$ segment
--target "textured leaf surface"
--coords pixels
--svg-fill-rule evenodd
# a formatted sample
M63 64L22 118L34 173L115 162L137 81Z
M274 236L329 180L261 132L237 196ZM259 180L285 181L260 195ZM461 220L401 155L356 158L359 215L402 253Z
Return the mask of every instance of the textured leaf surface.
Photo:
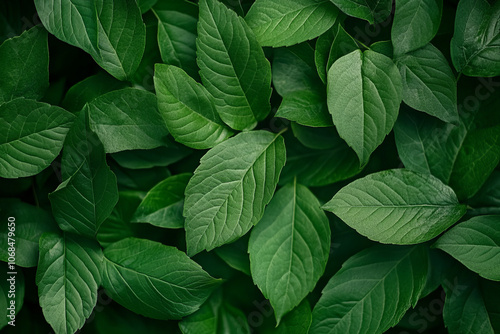
M459 4L456 15L454 36L451 41L451 57L456 70L470 76L476 76L491 77L500 75L500 32L499 28L500 16L500 2L496 1L491 4L486 0L466 0L458 2Z
M14 178L30 176L37 174L49 166L59 153L63 145L64 140L74 118L72 114L61 108L23 98L19 98L0 105L0 123L2 127L0 134L0 177L9 178Z
M227 243L234 241L243 235L260 220L264 212L264 208L272 198L282 169L285 163L285 148L282 136L263 131L244 132L216 146L203 156L197 169L187 186L184 211L188 254L193 255L205 249L209 250Z
M215 104L222 120L232 128L236 130L251 129L268 115L270 111L271 81L271 68L255 36L244 20L217 0L200 0L200 12L198 25L197 54L197 61L200 68L200 75L205 86L215 99Z
M396 8L391 33L391 39L396 54L399 55L418 49L424 46L432 40L438 31L441 21L441 17L443 4L443 0L396 0Z
M345 262L341 270L330 279L313 311L313 318L310 333L323 334L365 333L376 334L383 333L392 326L396 325L410 307L415 305L425 284L427 273L427 254L423 246L415 246L409 247L378 245L358 253Z
M333 121L340 135L358 155L361 165L365 165L368 161L371 154L383 141L385 137L391 130L397 118L400 104L402 99L402 86L401 77L397 68L389 57L369 50L363 53L358 49L337 60L331 67L328 73L328 109L332 115Z
M65 333L74 333L84 325L86 319L90 316L97 301L97 290L101 281L102 252L97 243L83 238L77 238L69 234L61 236L53 233L45 233L40 239L40 258L37 270L36 280L40 302L45 319L52 327L56 334Z
M392 0L330 0L342 11L347 15L366 20L371 24L385 21L389 17L391 13L392 7Z
M115 243L108 247L104 251L103 286L112 299L136 313L157 319L178 319L193 313L200 307L220 281L211 277L196 263L190 259L182 252L173 247L144 239L128 238Z
M458 202L457 198L452 189L431 175L420 174L404 169L393 169L372 174L352 182L340 190L323 208L334 213L359 233L373 240L384 243L399 244L413 244L427 241L437 236L457 221L465 214L466 208Z
M53 213L56 220L62 230L94 238L102 222L109 216L118 200L118 193L116 177L106 163L106 157L103 146L94 133L90 130L86 111L84 109L77 118L66 138L61 167L64 180L54 192L49 195Z
M184 225L184 219L182 215L184 200L184 193L188 182L191 176L188 172L169 177L155 186L150 190L133 215L131 222L146 222L160 227L171 228L182 228Z
M224 125L218 114L212 97L204 87L186 74L182 69L169 65L158 64L155 68L155 85L158 101L158 107L169 131L178 142L195 149L205 149L210 148L223 141L234 133Z
M102 95L94 100L88 105L91 130L97 134L104 146L106 153L113 153L126 150L139 149L151 149L167 144L166 139L168 133L157 107L157 100L155 95L146 91L133 88L125 88Z
M500 281L500 216L496 215L474 217L466 221L459 224L448 231L436 242L435 246L451 255L471 270L488 279L493 280Z
M320 207L320 203L312 193L305 187L295 182L280 189L273 198L259 223L252 231L249 242L248 250L250 257L252 278L273 307L278 324L283 316L299 304L315 286L324 271L329 254L331 234L328 219Z
M282 0L278 1L268 0L257 0L252 6L245 19L254 32L259 42L263 46L270 46L274 47L287 46L303 42L314 38L322 34L326 31L335 23L338 13L337 8L328 0Z
M425 112L446 122L458 124L459 120L457 105L457 93L455 77L445 57L437 48L430 44L427 45L417 50L404 55L396 59L396 63L400 71L403 84L403 101L411 107L417 110Z
M0 47L0 59L2 60L0 64L0 103L9 101L18 97L24 97L30 99L37 99L42 97L49 85L49 73L48 69L49 61L47 35L47 31L42 27L36 26L21 35L5 41Z

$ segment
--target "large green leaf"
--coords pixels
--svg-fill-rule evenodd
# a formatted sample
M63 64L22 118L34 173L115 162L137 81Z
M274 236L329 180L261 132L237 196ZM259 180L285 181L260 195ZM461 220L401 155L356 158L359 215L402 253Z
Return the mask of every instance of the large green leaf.
M108 1L104 0L94 0L90 1L82 0L35 0L38 15L46 29L60 39L65 42L82 49L91 55L97 63L117 79L124 80L129 78L138 67L144 52L146 31L139 8L135 1L125 0Z
M500 31L498 28L500 17L500 2L496 1L491 4L486 0L463 0L459 2L456 14L454 35L451 41L451 57L456 70L470 76L476 76L491 77L500 75Z
M436 242L435 246L451 255L471 270L488 279L493 280L500 281L500 215L490 215L488 216L477 216L459 224L448 231Z
M234 133L224 125L218 114L212 97L204 87L186 74L183 70L177 67L170 65L157 64L155 67L155 85L158 101L158 107L169 131L178 142L195 149L203 149L210 148L223 141Z
M330 279L313 311L313 318L310 333L321 334L343 334L347 333L370 334L379 334L396 325L410 307L415 306L426 281L427 271L427 253L424 246L415 246L409 247L378 245L360 252L345 262L341 270Z
M329 0L332 2L342 11L347 15L366 20L371 24L378 23L385 21L390 15L392 10L392 0Z
M397 118L400 104L402 99L402 86L401 77L397 68L389 57L369 50L364 52L356 50L334 62L328 72L328 109L332 115L333 121L340 135L358 155L361 165L365 165L368 161L371 154L383 141L385 137L391 130Z
M184 219L182 215L184 200L184 193L188 182L191 176L188 172L169 177L151 189L138 207L133 216L130 222L146 222L158 226L168 228L180 228L184 227Z
M411 107L417 110L425 112L446 122L458 124L459 120L457 105L457 93L455 77L444 55L435 47L431 44L427 44L426 46L397 58L396 62L401 74L403 85L403 101Z
M119 90L110 92L99 97L93 100L88 106L91 130L96 133L104 146L106 153L113 153L126 150L141 149L150 149L162 146L168 144L166 140L168 133L157 107L157 100L155 95L149 92L143 90L132 88L126 88Z
M350 226L355 229L361 234L373 240L384 243L399 244L412 244L424 242L434 238L460 219L465 214L466 206L460 205L453 190L431 175L421 174L406 169L393 169L372 174L352 182L340 190L323 208L334 213Z
M233 11L217 0L200 0L200 11L198 24L197 53L197 61L200 68L200 75L205 86L215 99L215 104L222 120L232 128L236 130L250 129L256 126L257 122L262 120L270 113L271 79L271 68L255 36L244 20Z
M44 94L49 85L49 73L48 69L49 61L47 35L47 31L38 25L20 35L5 41L0 45L0 59L2 60L0 64L0 104L11 100L17 97L22 97L34 99L41 98Z
M227 243L234 241L249 231L261 218L264 212L264 208L272 198L282 169L285 163L285 148L283 138L279 135L264 131L254 131L241 133L216 146L203 156L197 169L187 186L184 210L188 254L193 255L205 249L209 250Z
M259 42L263 46L270 46L274 47L287 46L303 42L314 38L322 34L326 31L335 23L338 13L338 9L328 0L257 0L252 6L245 19L254 32Z
M9 255L8 250L8 242L14 240L16 252L15 265L23 267L35 267L38 262L39 240L40 236L45 232L53 232L57 231L57 225L51 215L43 209L31 205L17 200L11 200L3 199L0 203L0 217L1 221L5 222L0 228L0 261L8 262ZM15 218L15 231L9 231L14 232L9 241L8 228L9 217Z
M391 38L394 49L396 55L401 55L420 48L424 46L432 40L436 34L440 26L443 4L443 0L396 0L396 8L391 33Z
M94 238L102 222L109 216L118 200L118 193L116 177L106 163L106 157L103 146L97 137L89 128L86 110L82 110L67 136L63 152L62 165L62 171L63 181L55 191L49 195L54 216L62 230Z
M127 238L108 246L104 251L103 286L112 299L136 313L157 319L178 319L193 313L201 306L220 282L210 276L196 263L190 259L182 252L173 247L165 245L145 239Z
M153 11L159 21L158 32L158 43L160 50L163 63L177 66L183 69L193 78L198 78L198 67L196 63L196 45L198 13L198 6L191 2L184 0L171 0L167 1L161 1L154 6Z
M102 252L97 243L80 237L75 237L70 234L59 235L52 233L44 233L40 239L40 257L36 277L40 302L46 321L51 325L56 334L67 334L74 333L84 325L85 321L91 314L97 301L97 290L101 282Z
M15 178L35 175L47 168L60 152L66 135L74 118L72 114L61 108L22 98L18 98L0 105L0 123L2 127L0 134L0 177L9 178Z
M250 257L252 278L273 307L278 325L284 315L298 305L307 294L313 290L318 280L323 274L328 259L330 248L330 229L328 219L320 207L320 203L312 193L304 186L297 184L296 181L280 189L273 198L259 223L252 231L249 242L248 250Z

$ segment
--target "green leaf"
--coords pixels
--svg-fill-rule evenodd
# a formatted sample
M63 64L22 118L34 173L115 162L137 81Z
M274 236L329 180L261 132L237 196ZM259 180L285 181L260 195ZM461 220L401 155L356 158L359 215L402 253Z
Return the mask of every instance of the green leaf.
M197 61L200 68L200 75L206 88L214 97L216 106L222 120L232 128L236 130L253 129L258 122L266 118L270 111L271 81L271 68L255 36L244 20L217 0L199 0L200 11L198 24L197 53Z
M36 175L49 166L59 153L63 145L64 139L74 118L72 114L61 108L22 98L18 98L0 105L0 123L4 129L0 132L0 177L9 178L15 178Z
M141 61L144 52L146 31L138 5L135 1L123 0L110 1L100 0L94 0L91 5L86 1L80 0L76 1L64 0L35 0L36 9L43 24L48 31L64 42L80 48L90 54L99 65L119 80L126 80L134 73Z
M24 275L21 269L16 268L14 275L11 275L12 270L10 270L7 263L0 263L0 305L1 309L0 316L0 329L8 325L15 329L16 320L18 320L17 315L22 308L24 303L25 291L25 280ZM15 302L14 313L12 313L12 302ZM20 254L16 253L16 263ZM12 285L13 282L14 288Z
M401 74L403 85L403 101L411 107L417 110L425 112L446 122L458 124L459 120L457 105L457 93L455 77L444 55L435 47L431 44L427 44L426 46L397 58L396 62Z
M283 316L297 306L314 288L317 282L324 272L330 249L330 229L328 219L320 207L320 203L312 193L305 186L299 185L295 182L279 190L273 198L259 223L251 232L248 249L250 258L252 278L267 299L269 299L274 310L278 325Z
M257 0L252 6L245 18L248 25L254 32L259 42L262 46L270 46L274 47L287 46L300 43L315 38L327 31L335 22L337 18L338 12L337 8L328 0L283 0L279 1L267 0Z
M474 76L491 77L500 75L500 32L498 28L498 23L500 19L500 2L496 1L491 4L486 0L463 0L459 2L456 14L454 35L451 41L451 57L456 70L470 76Z
M2 59L0 66L0 104L11 100L18 97L24 97L30 99L38 99L42 97L49 86L49 70L48 72L49 60L47 34L46 30L39 26L36 26L31 29L26 31L21 35L5 41L0 45L0 59Z
M282 136L263 131L242 132L216 146L203 156L197 169L187 186L184 210L188 254L193 255L205 249L209 251L219 246L234 241L249 231L261 218L264 212L264 208L272 198L282 169L285 163L285 148Z
M387 40L385 41L379 41L374 43L370 45L370 49L373 51L377 52L386 56L392 59L394 56L394 51L393 46L391 41Z
M284 317L283 318L279 326L274 330L269 332L269 334L307 334L311 325L312 319L312 315L311 308L307 299L303 299L305 300L298 306Z
M232 268L240 271L244 273L249 276L251 276L249 255L248 254L248 241L249 233L243 237L232 243L224 245L219 247L214 250L217 255Z
M338 134L334 127L316 128L303 126L296 123L291 123L291 128L295 137L300 141L300 143L306 147L319 150L330 149L335 147L342 142L338 135Z
M87 113L83 110L69 132L65 142L62 161L62 175L64 180L55 191L49 195L53 213L56 220L62 230L94 238L100 225L111 213L118 200L118 193L116 177L106 163L106 157L103 146L97 137L89 128Z
M184 219L182 215L183 209L185 189L191 176L188 172L169 177L152 188L147 194L133 215L131 222L146 222L156 226L167 228L180 228L184 227Z
M357 50L340 58L333 64L328 72L328 109L332 115L333 121L340 135L357 154L362 166L367 163L371 154L383 141L385 137L391 130L397 118L400 104L402 99L402 86L401 77L397 68L389 58L381 54L368 50L364 52Z
M438 31L441 21L442 10L443 4L443 0L396 0L396 8L391 33L391 39L396 54L401 55L420 48L424 46L432 40Z
M161 1L154 6L153 11L157 18L159 23L158 30L158 43L160 50L162 59L164 63L180 67L194 79L198 79L198 67L196 63L196 45L198 12L198 6L194 3L183 0L170 0L168 1Z
M137 0L137 2L142 14L146 13L148 11L156 4L158 0Z
M431 175L420 174L409 170L401 169L393 169L372 174L352 182L340 190L323 208L334 213L359 233L373 240L384 243L399 244L415 244L430 240L438 235L460 219L466 213L466 207L458 202L457 198L452 189Z
M474 217L466 221L459 224L448 231L435 243L435 247L440 249L446 252L455 258L471 270L477 273L481 276L491 280L500 281L500 232L498 228L500 223L500 216L496 215Z
M368 21L370 24L379 23L384 21L390 16L392 9L392 0L331 0L341 11L348 15Z
M472 213L477 214L493 214L500 215L500 171L493 171L493 172L484 185L475 196L471 198L468 202L469 205L473 207Z
M59 235L52 233L44 233L40 239L40 257L36 277L40 302L45 319L52 327L56 334L65 333L74 333L84 325L85 321L91 314L97 301L97 290L101 281L102 252L97 243L80 237L75 237L70 234Z
M206 303L195 313L185 318L178 324L183 334L223 334L227 333L236 334L250 334L251 332L245 314L240 310L225 302L220 291L216 291Z
M130 169L148 169L156 167L164 167L175 163L189 156L193 152L189 148L171 141L168 145L149 150L129 150L115 153L111 155L116 162L122 167Z
M113 244L104 250L103 285L110 297L120 304L136 313L156 319L178 319L196 311L220 282L210 276L197 264L176 248L145 239L127 238Z
M45 232L53 232L57 231L57 226L54 220L50 214L42 209L17 200L3 199L0 203L0 218L3 223L0 229L0 261L8 262L9 255L8 250L8 242L14 240L16 249L15 264L21 267L34 267L38 264L39 241L40 236ZM8 238L9 228L9 217L15 218L15 231L10 241Z
M234 133L224 125L217 112L213 98L203 86L190 77L180 68L170 65L157 64L155 67L155 85L158 101L158 107L169 131L178 142L195 149L205 149L210 148L225 140Z
M96 133L104 146L106 153L113 153L126 150L141 149L150 149L162 146L168 144L166 140L168 133L157 107L157 101L155 95L146 91L133 88L127 88L110 92L99 97L93 100L88 106L91 130ZM136 111L140 109L140 114Z
M396 325L410 307L415 306L426 281L427 271L427 254L423 246L415 246L409 247L378 245L360 252L345 262L341 270L330 279L313 311L313 318L310 332L318 334L364 333L375 334L383 333L392 326Z

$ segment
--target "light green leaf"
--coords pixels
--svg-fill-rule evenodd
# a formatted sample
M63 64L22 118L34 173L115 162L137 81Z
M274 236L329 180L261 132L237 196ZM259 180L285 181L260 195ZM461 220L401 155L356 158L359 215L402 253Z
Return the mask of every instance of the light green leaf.
M106 163L106 157L103 146L97 137L89 128L87 113L83 110L73 125L66 139L62 159L62 171L63 181L56 190L49 195L53 213L56 220L62 230L94 238L100 225L111 213L118 200L118 193L116 177Z
M0 64L0 104L11 100L18 97L24 97L30 99L37 99L42 97L49 86L49 60L47 36L47 31L42 27L36 26L18 36L5 41L0 46L0 59L2 60Z
M431 175L421 174L403 169L395 169L374 173L350 183L339 191L323 208L334 213L346 223L363 235L378 242L394 244L415 244L430 240L438 235L460 219L465 214L466 206L460 205L453 190Z
M203 156L197 169L187 186L184 210L188 254L193 255L205 249L209 251L219 246L234 241L249 231L261 218L264 212L264 208L272 198L282 169L285 163L285 148L283 138L279 135L264 131L242 132L216 146Z
M61 108L22 98L18 98L0 105L0 122L3 128L0 134L0 177L9 178L15 178L35 175L47 168L60 152L66 135L74 118L72 114Z
M191 2L183 0L170 0L168 1L161 1L154 6L153 11L157 18L159 23L158 30L158 43L160 50L162 59L164 63L180 67L194 79L198 79L198 67L196 63L196 45L198 12L198 6Z
M149 92L133 88L125 88L102 95L88 104L88 108L91 130L96 133L104 146L106 153L113 153L126 150L141 149L150 149L162 146L168 144L166 140L168 133L157 107L157 103L156 96Z
M326 102L326 95L323 91L319 92L308 90L297 91L288 95L284 96L282 101L275 115L275 116L290 120L306 126L315 127L326 127L332 125L331 117L329 117Z
M104 250L103 285L110 297L120 304L136 313L156 319L178 319L196 311L210 295L220 282L210 276L196 263L190 259L182 252L173 247L165 245L145 239L127 238L113 244Z
M401 74L403 85L403 101L411 107L417 110L425 112L446 122L458 124L459 120L457 105L457 93L455 77L444 55L435 47L431 44L427 44L426 46L397 58L396 62Z
M266 118L270 111L271 81L271 68L255 36L244 20L233 11L217 0L199 0L200 12L198 24L197 53L197 61L200 68L200 75L206 88L214 97L216 106L222 120L232 128L236 130L253 129L258 122Z
M500 281L500 233L499 229L500 223L500 216L496 215L491 215L487 216L477 216L459 224L448 231L436 242L435 247L440 249L446 252L455 258L471 270L488 279L493 280Z
M331 232L328 219L320 207L320 203L312 193L304 186L296 184L296 180L292 183L280 189L273 198L259 223L251 232L248 249L250 258L252 278L267 299L269 299L274 310L278 325L283 316L297 306L314 288L318 280L322 275L329 257Z
M491 4L486 0L463 0L459 2L456 14L454 35L451 41L451 57L456 70L470 76L491 77L500 75L500 31L498 28L500 17L500 2L496 1Z
M40 257L36 277L40 302L45 319L52 327L56 334L67 334L74 333L84 325L85 321L91 314L97 301L97 290L101 281L102 252L97 243L80 237L75 237L70 234L59 235L52 233L44 233L40 239Z
M420 48L424 46L432 40L436 34L440 26L443 4L443 0L396 0L396 8L391 33L391 39L396 54L401 55Z
M191 176L188 172L169 177L152 188L147 194L133 215L131 221L136 223L145 222L157 226L167 228L180 228L184 227L184 219L182 215L183 209L185 189Z
M136 70L142 58L145 45L145 28L138 5L135 1L123 0L108 1L104 0L93 0L90 5L86 0L35 0L36 9L45 28L61 40L67 43L80 48L90 54L98 64L115 77L120 80L128 79Z
M38 264L39 241L40 236L45 232L53 232L57 231L57 225L52 217L49 213L42 209L17 200L3 199L0 203L0 219L4 222L1 226L0 231L0 261L8 262L9 257L8 250L8 242L14 240L16 249L15 264L22 267L34 267ZM15 229L14 234L9 241L8 217L15 217Z
M169 131L178 142L195 149L205 149L210 148L225 140L234 133L224 125L218 114L212 97L204 87L186 74L183 70L177 67L170 65L157 64L155 67L155 85L158 101L158 107Z
M402 86L401 77L397 68L390 58L378 53L368 50L364 52L357 50L340 58L332 65L328 73L328 109L332 115L333 121L340 135L357 154L362 166L367 163L371 154L383 141L392 128L397 118L400 104L402 99Z
M252 6L245 19L249 26L254 32L259 42L262 46L270 46L274 47L287 46L300 43L314 38L324 33L335 23L338 13L338 9L328 0L283 0L279 1L267 0L257 0Z
M390 15L392 10L392 0L331 0L337 7L347 15L366 20L371 24L378 23L385 21Z

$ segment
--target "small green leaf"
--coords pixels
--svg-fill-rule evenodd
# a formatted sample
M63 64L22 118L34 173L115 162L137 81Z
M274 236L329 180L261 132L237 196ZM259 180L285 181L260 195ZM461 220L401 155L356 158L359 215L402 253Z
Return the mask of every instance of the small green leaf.
M200 307L214 289L220 284L220 280L216 280L210 276L197 264L176 248L145 239L127 238L108 246L104 251L103 286L112 299L136 313L156 319L178 319L193 313Z
M313 311L313 318L310 333L321 334L342 334L354 332L360 334L380 334L397 324L409 308L416 305L426 281L427 271L427 252L423 246L415 246L409 247L378 245L360 252L345 262L341 270L330 279Z
M372 152L380 145L391 130L397 118L400 104L402 99L402 86L401 77L397 68L390 58L378 53L368 50L364 52L357 50L340 58L332 65L328 73L328 109L332 115L333 121L340 135L357 154L362 166L366 165Z
M440 249L446 252L455 258L471 270L477 273L481 276L491 280L500 281L500 232L498 228L500 223L500 216L491 215L489 216L477 216L459 224L448 231L436 242L435 247Z
M338 13L338 9L328 0L283 0L279 1L269 0L257 0L252 6L245 19L254 32L259 42L262 46L270 46L274 47L287 46L300 43L314 38L322 34L326 31L335 23Z
M393 169L372 174L352 182L340 190L323 208L334 213L359 233L373 240L384 243L397 244L415 244L430 240L438 235L460 219L465 213L466 209L464 205L459 204L456 196L452 189L433 176L417 173L403 169Z
M331 0L337 7L347 15L362 19L367 21L371 24L378 23L385 21L390 15L392 10L392 0Z
M0 59L2 60L0 64L0 104L11 100L18 97L24 97L28 99L38 99L42 97L49 86L49 69L48 71L49 60L47 36L47 31L42 27L36 26L18 36L5 41L0 46Z
M212 97L204 87L186 74L183 70L177 67L170 65L157 64L155 67L155 85L158 101L158 107L169 131L178 142L195 149L204 149L211 148L229 137L234 133L224 125L218 114Z
M193 255L205 249L209 251L224 244L234 241L249 231L261 218L264 212L264 208L272 198L282 169L285 163L285 148L283 138L279 135L264 131L254 131L241 133L216 146L203 156L197 169L187 186L184 210L188 254Z
M199 0L200 12L198 24L197 53L197 61L200 68L200 75L206 88L214 97L216 106L222 120L232 128L236 130L254 129L258 121L264 120L270 111L271 81L271 68L255 36L244 20L233 11L217 0Z
M80 237L76 238L70 234L59 235L52 233L44 233L40 239L40 257L36 277L40 302L45 319L52 327L56 334L67 334L74 333L84 325L85 321L91 314L97 301L97 290L101 281L102 252L97 243Z
M62 148L65 137L72 123L74 116L66 110L46 104L22 98L18 98L0 105L0 123L4 129L0 132L0 177L9 178L15 178L36 175L49 166L59 153Z

